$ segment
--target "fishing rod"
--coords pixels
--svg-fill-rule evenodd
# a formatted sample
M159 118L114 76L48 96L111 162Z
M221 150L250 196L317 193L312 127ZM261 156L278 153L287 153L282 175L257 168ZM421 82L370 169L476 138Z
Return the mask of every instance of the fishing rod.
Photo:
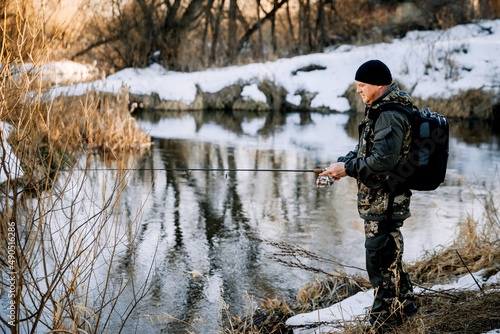
M147 171L186 172L208 171L231 172L284 172L295 173L312 172L318 174L324 171L324 169L264 169L242 168L135 168L137 169L129 168L105 168L89 168L85 171L105 171L103 170L112 171ZM318 176L316 183L317 187L322 187L334 184L334 179L327 175L322 176ZM69 170L59 170L62 171L71 171Z
M135 168L137 169L131 168L89 168L84 170L97 171L102 171L106 170L111 171L165 171L169 172L176 171L182 171L186 172L197 171L209 171L232 172L290 172L294 173L311 172L319 174L324 171L321 169L268 169L234 168ZM63 171L68 171L67 169Z

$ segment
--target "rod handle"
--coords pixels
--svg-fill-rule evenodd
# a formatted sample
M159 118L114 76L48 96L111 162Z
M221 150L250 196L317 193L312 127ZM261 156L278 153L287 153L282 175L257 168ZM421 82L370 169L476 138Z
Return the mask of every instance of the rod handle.
M313 169L313 172L318 174L324 171L322 170L324 169Z

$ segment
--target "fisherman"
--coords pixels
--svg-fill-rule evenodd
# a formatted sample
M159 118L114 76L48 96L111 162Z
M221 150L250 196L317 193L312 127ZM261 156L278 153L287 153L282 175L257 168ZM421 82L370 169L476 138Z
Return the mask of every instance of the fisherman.
M369 322L376 328L396 325L401 323L405 317L415 315L418 310L415 304L412 284L403 261L403 237L400 230L405 219L410 217L410 203L411 191L404 187L395 190L388 185L389 175L394 172L401 163L409 160L411 134L410 122L404 113L393 110L381 110L383 105L389 103L397 103L412 107L413 103L409 95L400 89L396 83L392 83L392 76L388 67L379 60L369 60L360 66L355 75L357 90L365 104L365 116L359 126L359 142L355 149L344 156L339 157L337 161L325 169L320 175L328 175L336 180L349 176L357 179L358 189L358 209L360 217L364 220L365 233L366 267L371 285L375 290L375 298L371 309Z

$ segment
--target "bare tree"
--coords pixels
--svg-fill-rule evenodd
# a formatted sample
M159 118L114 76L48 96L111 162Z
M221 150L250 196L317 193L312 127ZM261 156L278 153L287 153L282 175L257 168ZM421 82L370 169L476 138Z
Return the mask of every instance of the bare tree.
M98 139L90 134L97 115L95 105L88 103L82 117L69 116L64 122L73 119L74 127L62 128L59 116L53 108L54 104L46 92L41 75L47 49L41 37L42 25L33 11L22 12L20 6L9 12L17 23L12 39L5 31L3 37L4 53L0 54L0 63L11 65L0 68L0 149L1 153L0 168L0 300L8 307L0 312L0 331L4 333L77 332L106 332L113 317L119 317L120 326L111 332L121 332L125 323L148 290L152 272L139 282L131 272L118 278L116 271L121 261L134 261L132 256L136 243L137 221L124 220L119 211L120 195L126 185L129 174L125 172L111 173L101 178L92 177L86 169L93 161L84 159L78 164L80 171L68 170L76 161L71 142L75 137L86 138L89 147ZM112 124L103 124L110 133ZM22 19L28 13L30 21ZM26 64L25 57L32 62Z
M72 60L85 56L92 60L97 59L103 67L115 70L127 67L145 67L155 61L170 69L188 71L201 69L207 66L221 66L248 61L266 60L282 54L291 55L318 52L331 45L339 43L370 43L377 42L373 27L385 27L383 32L398 34L416 26L423 28L447 27L452 24L463 23L477 16L487 6L487 1L474 1L473 7L470 0L453 1L449 0L417 2L419 6L435 14L428 16L428 20L405 24L392 22L390 13L394 10L400 1L350 0L253 0L247 1L227 0L102 0L100 8L106 8L103 16L103 10L96 10L93 20L82 39L81 49L75 53Z
M225 0L219 0L219 5L216 14L213 26L213 30L212 41L210 57L210 65L212 65L216 64L216 61L217 49L220 37L221 32L221 24L224 13L223 12Z
M229 60L234 60L237 50L236 51L237 33L237 23L236 18L237 20L238 5L237 0L230 0L228 16L228 30L227 28L228 36L228 45L227 49L228 55Z
M271 19L282 6L288 2L288 0L282 0L278 2L276 6L261 19L258 19L253 25L248 28L240 39L238 45L238 49L242 49L246 42L248 42L250 38L263 24Z

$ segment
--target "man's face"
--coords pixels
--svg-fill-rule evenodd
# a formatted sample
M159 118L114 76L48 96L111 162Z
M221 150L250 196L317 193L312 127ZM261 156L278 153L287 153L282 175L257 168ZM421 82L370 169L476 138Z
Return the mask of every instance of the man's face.
M357 88L356 92L360 94L362 98L364 103L370 104L376 99L382 95L386 90L387 86L374 85L356 81Z

